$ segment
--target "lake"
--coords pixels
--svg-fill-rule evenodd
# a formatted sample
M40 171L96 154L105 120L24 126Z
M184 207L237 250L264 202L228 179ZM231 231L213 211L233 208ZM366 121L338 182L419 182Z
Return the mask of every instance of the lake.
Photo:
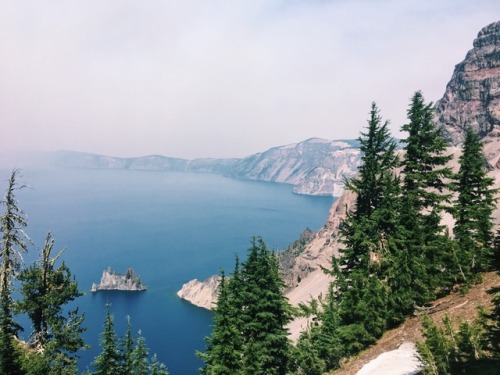
M197 374L202 362L196 358L195 351L205 349L204 337L210 335L212 313L193 306L177 297L176 293L184 283L194 278L203 279L224 269L229 274L232 270L236 254L244 261L251 236L260 234L271 249L282 249L299 237L305 226L317 231L325 222L334 198L293 195L290 185L229 179L218 175L168 172L76 169L53 169L35 170L27 169L22 171L22 181L31 186L16 193L20 207L27 213L28 223L26 230L36 245L26 257L27 262L36 258L48 231L52 232L56 241L54 251L67 247L63 257L86 295L74 302L86 316L86 341L92 348L81 353L80 369L85 370L100 351L99 338L103 323L106 302L110 303L118 336L124 335L127 315L131 317L133 332L141 330L151 354L156 353L160 361L166 364L171 375ZM103 270L109 266L117 272L124 272L130 267L136 271L149 289L145 292L136 293L116 292L90 293L91 283L99 281ZM11 171L1 170L2 192Z

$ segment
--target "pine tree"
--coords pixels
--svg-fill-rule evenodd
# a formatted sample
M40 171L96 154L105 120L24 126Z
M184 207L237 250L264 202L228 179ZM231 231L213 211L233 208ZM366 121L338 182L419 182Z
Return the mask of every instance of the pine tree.
M493 249L493 269L497 271L500 271L500 229L497 229L497 230L496 234L494 238Z
M356 204L354 213L349 213L347 219L342 223L341 230L346 248L341 255L340 264L343 268L343 272L348 273L360 269L368 274L373 256L381 258L383 249L383 243L386 236L392 231L394 223L394 210L385 210L388 205L394 204L397 200L399 182L393 171L398 165L399 161L395 152L397 143L390 137L387 120L383 124L376 104L372 103L367 132L360 135L361 164L357 176L346 182L346 188L356 193ZM384 210L384 215L382 215L380 210Z
M444 374L449 374L450 370L450 357L451 347L450 342L443 332L443 330L438 328L432 319L428 316L424 316L422 320L423 332L422 332L425 339L425 343L417 343L417 348L420 359L423 364L423 373L435 375Z
M237 323L238 316L241 312L234 303L223 270L221 276L217 306L214 310L213 329L211 337L206 338L208 345L205 353L198 353L198 356L204 361L205 365L201 370L201 374L208 375L238 374L241 373L241 364L242 338L240 332L240 328ZM239 278L239 267L237 260L235 268L235 275Z
M92 374L95 375L112 375L121 374L122 367L120 363L122 357L117 345L118 345L116 334L114 330L114 318L110 311L110 304L106 304L106 315L104 325L104 330L101 336L100 344L102 351L95 359L93 363L95 370Z
M451 155L443 155L446 150L447 144L442 134L442 130L433 124L433 116L432 103L425 104L422 93L418 90L412 98L408 113L409 123L402 126L402 131L408 132L408 137L401 141L407 145L403 148L406 152L403 160L404 186L406 195L411 195L416 211L420 213L425 209L443 209L443 204L450 198L449 194L442 193L448 188L445 179L452 176L450 168L445 165L451 160Z
M249 250L247 259L243 264L242 270L243 290L242 295L243 307L242 311L243 363L243 370L244 374L260 375L258 374L275 375L286 374L290 355L290 344L287 337L288 333L285 326L291 319L291 308L283 294L284 284L279 274L277 259L275 255L270 253L260 236L252 239L252 245Z
M372 104L367 133L361 133L360 142L363 155L358 175L346 183L346 187L357 194L355 210L347 215L340 228L345 246L333 273L336 278L335 284L339 295L339 303L340 325L338 333L347 354L353 354L374 342L386 328L388 319L388 298L387 287L380 280L387 279L388 268L391 264L394 250L388 245L397 243L393 240L398 234L399 226L400 182L394 170L400 164L396 153L396 142L390 137L387 121L383 123L376 105Z
M493 308L491 312L487 317L487 321L485 324L487 332L487 340L489 348L488 348L492 353L494 358L500 360L500 291L494 295L492 300L493 304Z
M412 274L413 282L420 288L414 296L416 303L420 304L434 297L434 292L438 287L443 285L448 275L443 270L451 269L447 263L447 255L450 251L450 242L444 234L444 228L440 223L440 214L447 206L451 196L446 192L448 188L447 179L452 176L451 170L447 165L452 156L444 155L447 145L441 131L433 122L432 102L426 105L422 94L419 90L412 98L408 113L409 123L402 126L402 130L408 133L407 138L403 140L405 153L403 160L403 192L401 212L401 223L405 230L406 250L422 268Z
M127 327L125 335L122 342L122 348L121 353L122 351L123 363L122 362L123 369L124 374L132 374L133 366L133 362L134 340L132 334L131 321L129 316L127 316Z
M454 234L460 250L464 270L475 273L490 269L493 265L493 226L492 215L496 202L495 195L497 190L493 189L494 179L487 176L487 162L484 156L481 143L478 137L469 126L466 131L464 142L462 148L462 154L459 159L460 167L456 180L456 188L458 195L454 207L456 222L454 229Z
M322 375L325 371L326 367L325 362L321 357L319 348L316 337L317 337L319 328L315 326L311 326L306 331L302 332L295 348L293 357L295 369L293 373L300 375Z
M168 371L165 365L159 361L156 355L157 354L154 354L151 360L151 365L150 363L149 370L151 375L169 375Z
M205 353L197 353L206 364L201 370L202 374L257 374L275 375L286 374L289 362L290 352L290 345L287 338L288 334L285 326L291 319L291 308L282 293L284 284L279 274L277 257L269 252L265 244L260 237L254 237L252 241L252 245L248 252L248 256L240 271L238 258L236 258L235 269L229 283L222 272L218 303L215 311L212 337L207 339L207 349Z
M132 353L132 370L131 375L147 375L149 370L148 357L149 351L145 343L145 339L142 335L141 331L139 330L139 335L136 341L136 345Z
M405 237L406 231L401 227L398 236L391 239L388 245L391 255L390 264L387 268L387 282L390 292L388 296L388 327L393 327L397 326L405 320L406 316L410 315L414 310L415 306L421 295L426 293L427 287L418 275L425 274L425 270L424 259L412 250L412 244Z
M319 358L324 362L324 371L329 371L339 367L340 361L344 354L344 351L340 340L339 333L340 319L339 310L336 292L335 294L333 283L329 287L329 291L325 302L322 304L321 311L317 313L318 327L313 327L310 339L317 350Z
M76 280L72 277L69 269L64 262L59 267L55 268L55 263L62 254L63 250L55 257L51 258L54 240L49 232L39 260L33 265L25 269L19 274L18 278L21 283L21 300L14 304L16 312L27 314L32 323L33 329L31 346L43 353L51 368L66 367L70 364L76 365L75 353L86 346L80 335L86 330L81 326L84 317L79 315L77 311L70 311L66 317L63 310L65 305L83 294L79 292Z
M11 296L13 279L19 269L21 253L26 252L29 239L22 229L27 225L24 212L19 208L18 203L15 198L15 191L24 187L24 185L19 185L17 181L19 174L19 170L14 170L9 179L7 188L4 199L1 203L5 208L4 214L0 216L0 224L2 235L0 246L0 362L0 373L5 374L21 374L21 367L17 353L14 349L13 339L18 330L18 326L13 320L11 307L13 302Z

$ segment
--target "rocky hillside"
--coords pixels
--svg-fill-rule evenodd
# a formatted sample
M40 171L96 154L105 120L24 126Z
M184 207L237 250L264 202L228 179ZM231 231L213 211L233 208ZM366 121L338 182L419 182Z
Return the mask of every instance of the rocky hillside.
M141 170L159 170L168 171L216 173L235 178L285 183L293 185L295 194L339 196L343 193L343 179L351 177L356 173L360 160L358 140L344 140L332 141L323 139L313 138L300 143L277 147L264 152L255 154L242 159L201 159L189 160L156 155L131 158L122 158L70 151L60 151L52 154L49 163L60 167L79 168L97 168Z
M499 37L500 21L482 29L474 43L474 49L468 53L466 59L456 67L455 71L443 97L436 105L436 117L448 136L456 143L460 142L465 122L476 124L475 128L483 136L485 154L490 165L490 176L496 180L496 187L500 188L500 124L498 120L500 111L500 70ZM286 281L290 288L286 294L292 304L297 304L326 293L330 279L324 273L320 267L329 267L331 256L337 256L342 247L338 234L338 226L354 203L356 197L350 192L345 192L332 206L327 222L318 232L309 237L306 245L300 250L300 254L292 260L287 260ZM290 327L292 338L297 337L298 333L306 323L300 320L295 320ZM458 164L459 151L458 147L450 147L448 151L453 157L450 166L456 169ZM450 217L443 217L445 224L454 225ZM500 208L494 214L496 221L500 223ZM273 152L279 154L279 150Z
M287 183L294 185L294 192L302 194L341 196L343 189L343 178L353 176L359 164L359 145L357 141L347 140L330 141L323 139L313 138L300 143L273 148L265 152L253 155L240 160L231 169L229 175L234 177L257 180Z
M490 24L482 29L473 43L473 47L467 54L464 60L456 66L452 76L446 88L445 95L435 104L436 120L443 128L448 138L457 146L463 139L464 126L470 125L481 137L498 136L498 130L500 123L500 21Z
M399 327L386 332L377 344L365 350L355 357L350 359L339 369L330 373L330 375L376 375L399 374L413 374L419 362L412 356L416 354L416 349L413 343L424 341L421 331L421 316L416 316L409 319ZM471 287L469 291L465 294L458 291L448 296L439 299L430 306L427 312L432 319L439 324L445 315L449 316L455 325L462 320L471 321L477 317L479 305L490 311L492 294L500 284L500 275L493 273L483 274L483 283ZM484 373L478 371L473 374Z

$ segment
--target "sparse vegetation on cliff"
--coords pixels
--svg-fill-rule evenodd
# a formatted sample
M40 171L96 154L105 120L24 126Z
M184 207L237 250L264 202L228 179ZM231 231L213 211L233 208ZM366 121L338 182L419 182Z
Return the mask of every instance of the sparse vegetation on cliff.
M463 149L460 172L455 176L447 165L451 157L445 154L446 143L432 121L432 105L424 102L422 94L418 91L413 97L408 111L409 123L402 127L409 135L403 140L405 153L399 162L394 151L395 146L378 114L378 109L373 104L367 131L361 135L360 140L363 156L358 176L347 183L347 188L356 193L356 205L339 227L345 248L338 259L333 258L330 272L335 279L330 293L316 311L317 321L299 338L297 360L304 357L301 348L318 353L298 367L297 374L311 374L311 368L316 368L316 374L339 367L342 359L356 354L377 341L387 329L397 326L418 309L425 306L437 297L449 293L453 285L466 285L478 277L482 271L495 269L492 246L493 226L492 215L496 191L492 186L492 180L486 175L484 157L477 139L469 135ZM455 241L441 223L441 215L446 210L456 213ZM320 350L325 336L334 341L327 352ZM325 319L332 304L337 315L336 319ZM402 171L401 176L394 174L398 166ZM453 190L459 198L451 201ZM336 352L335 361L327 360Z

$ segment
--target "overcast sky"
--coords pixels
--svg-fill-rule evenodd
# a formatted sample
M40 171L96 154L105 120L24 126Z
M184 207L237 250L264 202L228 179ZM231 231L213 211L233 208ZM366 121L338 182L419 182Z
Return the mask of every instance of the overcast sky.
M299 142L311 137L332 139L356 138L365 126L371 101L378 102L383 117L389 119L395 137L405 121L409 98L419 88L428 101L436 101L442 96L456 64L463 60L480 28L500 19L500 0L407 0L403 1L363 0L150 0L22 1L3 1L0 17L0 153L28 150L48 151L65 149L119 156L159 154L190 159L201 157L242 157L276 146Z

